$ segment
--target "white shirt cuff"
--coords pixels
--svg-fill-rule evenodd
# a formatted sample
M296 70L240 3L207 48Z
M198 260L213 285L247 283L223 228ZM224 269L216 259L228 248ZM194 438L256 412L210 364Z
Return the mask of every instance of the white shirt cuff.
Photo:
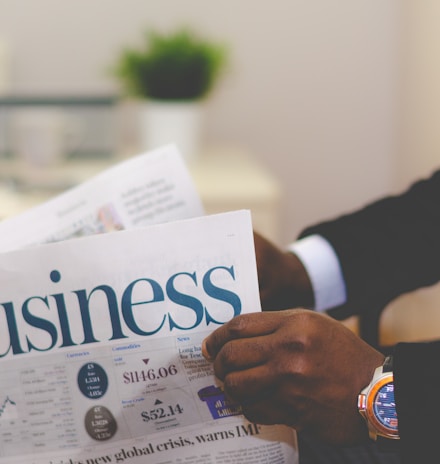
M328 241L319 235L312 235L296 241L288 246L288 250L296 254L303 264L309 275L314 293L315 310L322 312L330 308L341 305L346 302L346 288L339 260L333 248Z

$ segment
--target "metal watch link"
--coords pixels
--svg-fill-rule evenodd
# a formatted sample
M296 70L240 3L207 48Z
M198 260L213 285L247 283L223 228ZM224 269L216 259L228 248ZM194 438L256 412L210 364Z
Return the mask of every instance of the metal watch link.
M392 356L387 356L383 365L376 368L371 382L361 392L358 397L358 408L359 412L367 422L370 438L377 441L379 447L385 449L394 449L399 442L398 421L395 404L392 362Z

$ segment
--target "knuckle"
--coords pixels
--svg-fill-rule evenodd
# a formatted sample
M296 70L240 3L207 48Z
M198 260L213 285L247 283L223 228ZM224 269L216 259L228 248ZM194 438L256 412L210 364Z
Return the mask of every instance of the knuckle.
M228 322L228 331L231 339L232 338L239 338L243 332L246 327L247 323L246 322L246 318L242 315L240 315L235 317Z
M240 381L240 377L233 372L225 376L224 381L224 390L228 397L234 400L239 401L243 396L244 391L242 382Z
M219 360L219 361L225 370L228 371L233 370L235 365L234 358L235 351L234 349L233 342L227 342L222 348L218 356Z

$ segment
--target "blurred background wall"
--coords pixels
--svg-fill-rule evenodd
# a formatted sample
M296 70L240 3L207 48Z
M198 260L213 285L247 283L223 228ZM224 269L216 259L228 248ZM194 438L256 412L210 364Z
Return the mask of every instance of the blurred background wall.
M209 2L202 0L123 0L76 0L72 2L41 0L36 4L26 0L0 0L0 38L11 57L10 86L13 93L48 94L89 94L111 92L118 88L108 71L121 47L139 43L144 29L151 26L164 30L187 24L209 37L227 43L230 49L230 60L227 72L207 102L205 136L209 144L233 144L245 147L279 179L283 190L282 243L288 243L305 224L356 206L391 189L395 172L396 118L400 2L396 0L274 0L270 2L256 2L252 0Z
M139 43L144 29L149 26L164 30L187 24L208 37L227 43L230 48L230 60L227 72L206 103L205 138L210 145L229 144L244 147L279 180L283 193L280 245L287 244L307 224L351 210L384 194L402 189L412 180L431 171L438 163L439 157L440 65L437 56L440 45L440 5L434 0L276 0L265 2L250 0L211 2L200 0L77 0L68 2L56 0L0 0L0 42L11 58L9 87L14 93L47 94L99 94L117 91L117 85L108 72L122 46Z

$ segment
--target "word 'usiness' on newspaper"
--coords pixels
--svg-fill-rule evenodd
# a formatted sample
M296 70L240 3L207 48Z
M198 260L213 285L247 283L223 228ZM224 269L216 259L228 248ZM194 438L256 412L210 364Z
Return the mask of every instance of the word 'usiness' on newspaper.
M183 281L199 288L199 277L196 272L183 271L171 275L163 287L160 283L150 277L141 277L127 284L122 294L118 295L113 286L103 283L90 289L71 290L77 307L81 315L83 339L74 340L71 333L69 319L72 309L67 305L64 293L56 293L49 295L37 295L25 296L23 303L10 301L0 303L7 325L9 336L9 346L0 356L4 357L11 353L15 355L33 351L45 352L54 349L99 342L95 335L92 321L90 304L92 297L99 293L105 296L108 319L111 325L112 335L108 340L114 340L128 338L127 331L143 337L151 336L163 330L170 332L176 329L188 332L199 326L204 321L205 325L214 324L223 324L226 320L217 320L210 313L201 300L192 295L181 292L176 287L176 282ZM232 291L213 283L213 276L220 273L227 276L230 280L235 280L234 265L230 267L216 266L211 268L200 277L202 291L208 296L231 306L233 316L241 314L241 301L239 296ZM133 310L142 305L146 311L163 312L163 317L150 328L139 327ZM187 325L182 325L176 322L168 310L170 303L189 309L193 313ZM58 318L59 328L50 320L34 314L33 308L55 309ZM48 334L49 341L44 345L34 343L32 335L36 328ZM16 318L17 306L29 332L20 335ZM63 279L60 270L52 270L49 276L50 282L57 283ZM139 290L145 294L145 300L139 301ZM134 302L134 294L137 289L137 300ZM20 341L25 336L26 346ZM127 328L122 327L121 317Z

